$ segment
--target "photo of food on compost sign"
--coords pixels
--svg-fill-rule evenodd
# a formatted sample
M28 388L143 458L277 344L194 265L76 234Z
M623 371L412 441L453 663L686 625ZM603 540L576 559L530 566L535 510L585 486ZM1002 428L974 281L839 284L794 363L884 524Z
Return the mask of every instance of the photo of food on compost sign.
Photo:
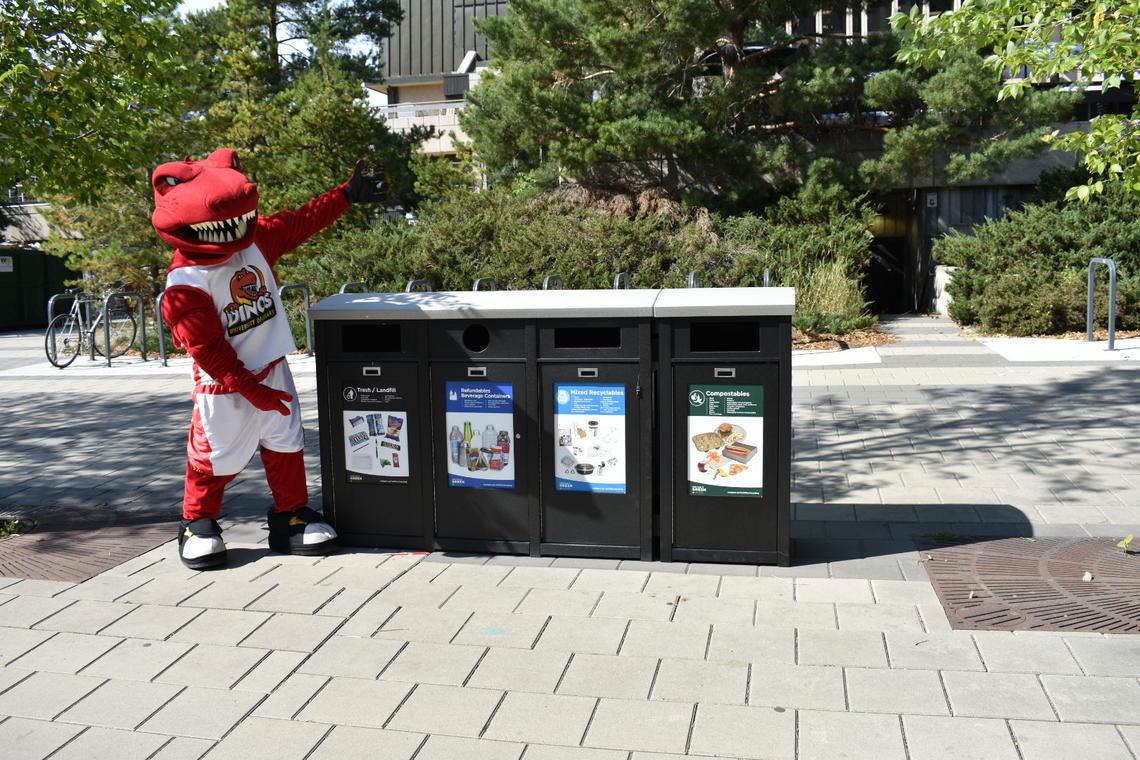
M687 450L689 495L716 496L758 497L763 495L762 443L763 439L763 386L757 385L690 385L688 395L689 406Z
M346 470L350 482L364 482L395 478L405 478L409 477L410 455L408 440L407 413L403 411L359 411L345 410L343 414L345 443Z
M453 487L515 489L513 410L514 402L513 383L471 382L446 382L445 428L447 432L448 470L448 485Z
M554 427L556 439L554 450L555 489L559 491L626 493L626 401L624 384L582 384L554 383Z

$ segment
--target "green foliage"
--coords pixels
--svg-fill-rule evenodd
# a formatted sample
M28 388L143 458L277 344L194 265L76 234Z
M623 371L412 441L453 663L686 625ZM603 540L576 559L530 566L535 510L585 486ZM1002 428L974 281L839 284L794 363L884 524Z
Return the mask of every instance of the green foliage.
M24 523L17 519L0 519L0 540L20 535L24 531L25 527Z
M909 14L896 14L891 23L906 39L900 58L919 66L936 67L956 51L987 52L985 64L996 77L1010 70L1018 75L1005 80L997 96L1003 102L1034 96L1034 85L1075 78L1077 85L1087 85L1096 77L1102 77L1105 88L1117 88L1140 67L1140 38L1135 34L1140 15L1140 3L1135 0L1097 0L1077 3L1067 0L989 0L967 3L958 11L925 17L919 6L913 6ZM1067 197L1087 201L1106 187L1106 183L1119 183L1132 192L1140 195L1140 108L1130 116L1106 115L1092 119L1090 130L1046 136L1054 148L1078 152L1093 180L1072 187Z
M1054 201L1029 204L999 220L992 220L975 228L974 235L950 235L935 242L934 255L939 261L958 267L948 290L953 298L949 315L962 324L978 324L984 331L1020 335L1048 334L1085 329L1087 298L1087 268L1091 257L1115 258L1120 276L1118 284L1117 327L1124 329L1140 328L1140 197L1131 196L1121 188L1114 188L1086 204L1065 204ZM1099 272L1094 317L1098 324L1107 324L1107 276ZM1057 193L1055 177L1048 179L1043 196Z
M500 289L534 289L548 274L561 274L568 289L609 288L616 273L629 272L635 288L684 287L689 271L699 272L704 287L760 286L764 268L771 270L774 285L796 287L800 310L816 310L828 332L844 332L872 324L858 278L868 246L870 210L856 200L843 206L805 191L761 216L712 217L703 209L685 209L659 195L647 194L634 201L625 196L602 197L589 204L556 193L526 196L495 187L481 192L461 191L444 200L423 203L416 225L385 221L345 239L344 246L321 256L310 253L296 262L294 273L312 284L317 295L333 294L345 282L365 282L376 291L400 291L409 279L427 278L437 290L469 290L477 277L493 277Z
M87 0L48 3L31 0L1 0L0 13L0 142L4 147L0 162L0 187L12 187L21 182L39 196L59 191L88 202L97 197L108 176L127 172L155 147L150 141L154 124L172 119L182 101L192 100L192 83L170 43L176 0L126 0L116 3Z
M981 176L1015 158L1043 150L1043 125L1061 116L1075 95L1045 92L994 107L1001 80L976 54L958 54L942 71L930 72L896 62L897 41L889 34L838 40L787 34L802 14L832 7L822 2L758 3L751 0L661 0L632 4L618 0L517 0L507 16L488 19L481 25L493 45L496 68L471 92L461 121L492 181L515 182L544 166L551 181L567 175L592 188L633 192L657 187L676 197L686 194L702 205L726 211L761 210L776 197L794 193L825 167L830 181L854 192L881 191L919 175L941 175L953 180ZM886 155L858 167L851 157L876 152L881 143ZM768 48L743 47L757 40L768 42Z

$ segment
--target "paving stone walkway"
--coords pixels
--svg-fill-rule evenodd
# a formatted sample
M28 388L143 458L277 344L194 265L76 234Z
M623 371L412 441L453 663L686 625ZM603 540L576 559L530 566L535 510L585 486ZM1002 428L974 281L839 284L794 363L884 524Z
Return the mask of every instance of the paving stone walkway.
M7 758L383 758L387 760L678 760L683 757L914 760L1135 760L1140 754L1140 636L951 630L909 537L939 531L971 535L1119 535L1140 531L1139 373L1123 363L1011 364L942 321L913 316L889 324L904 340L881 350L881 365L817 366L794 372L795 566L783 568L349 550L320 560L268 554L261 518L268 500L257 463L232 485L225 525L233 559L228 570L197 574L182 567L169 543L78 584L0 577L0 756ZM18 505L70 505L128 512L178 508L188 405L189 378L152 367L40 374L39 335L0 335L0 385L6 420L0 431L0 510ZM315 455L315 380L304 359L296 367L311 450ZM314 505L320 504L315 456L309 457Z

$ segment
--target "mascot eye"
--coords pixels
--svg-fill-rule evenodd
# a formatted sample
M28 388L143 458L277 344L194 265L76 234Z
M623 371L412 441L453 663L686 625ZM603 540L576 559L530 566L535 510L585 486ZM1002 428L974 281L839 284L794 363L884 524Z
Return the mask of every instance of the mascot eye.
M240 165L240 161L237 155L234 155L232 161L232 168L240 171L241 167Z
M175 186L181 182L177 178L170 176L162 178L165 180L166 184L170 186Z

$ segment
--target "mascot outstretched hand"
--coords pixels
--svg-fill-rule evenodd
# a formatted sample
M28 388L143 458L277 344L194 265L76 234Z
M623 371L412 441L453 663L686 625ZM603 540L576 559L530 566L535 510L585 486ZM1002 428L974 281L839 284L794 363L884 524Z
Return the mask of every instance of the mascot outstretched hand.
M383 173L367 174L359 161L349 181L295 210L258 217L259 190L243 173L235 150L220 148L201 161L184 160L161 165L152 173L156 207L151 220L159 235L175 248L162 301L162 313L178 345L185 347L193 359L194 408L190 430L179 551L183 563L194 570L224 565L227 554L218 523L225 488L259 450L273 500L268 515L270 549L283 553L321 556L338 549L337 532L309 507L303 456L303 433L295 385L284 357L295 349L274 273L276 261L331 224L353 203L386 201L388 186Z

